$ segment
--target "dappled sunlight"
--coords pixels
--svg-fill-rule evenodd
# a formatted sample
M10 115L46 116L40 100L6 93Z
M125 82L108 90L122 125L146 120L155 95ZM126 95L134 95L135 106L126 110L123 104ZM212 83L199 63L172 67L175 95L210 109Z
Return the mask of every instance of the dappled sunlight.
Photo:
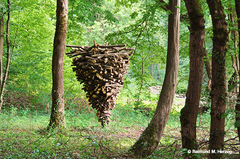
M2 0L0 4L0 123L0 158L47 158L82 159L86 158L97 159L101 158L114 159L122 159L146 157L148 159L209 158L209 153L192 153L194 149L202 151L218 149L224 150L216 158L239 158L240 145L238 136L240 123L239 84L239 33L240 1L214 0L200 1L185 0L178 4L180 0L148 0L144 1L130 0L59 0L55 1L35 0L28 1L20 0ZM157 135L162 135L160 141Z

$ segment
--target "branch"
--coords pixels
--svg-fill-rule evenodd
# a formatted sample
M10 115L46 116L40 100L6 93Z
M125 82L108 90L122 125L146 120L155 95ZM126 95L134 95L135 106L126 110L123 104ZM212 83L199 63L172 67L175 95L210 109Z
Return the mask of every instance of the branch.
M169 5L163 0L159 0L160 7L164 10L168 12L169 10L170 12ZM183 22L188 22L189 20L188 15L186 14L181 14L180 17L180 21Z
M163 10L167 11L171 10L169 8L169 5L163 0L159 0L160 6Z

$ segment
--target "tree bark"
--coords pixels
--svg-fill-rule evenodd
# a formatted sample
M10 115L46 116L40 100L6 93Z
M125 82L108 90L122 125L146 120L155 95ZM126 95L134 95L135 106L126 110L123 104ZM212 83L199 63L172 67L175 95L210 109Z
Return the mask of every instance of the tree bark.
M57 5L56 16L57 14L56 28L54 40L53 56L52 61L52 78L53 82L52 91L52 107L50 120L49 127L53 128L66 125L65 124L64 111L64 100L63 96L64 94L63 73L63 67L65 48L66 37L67 25L67 16L68 4L68 0L57 0Z
M199 104L201 94L201 90L203 73L203 67L204 61L203 63L204 53L204 38L205 34L204 23L204 16L202 8L201 0L185 0L185 4L187 8L190 22L190 43L189 47L190 61L190 72L185 106L181 111L181 118L180 116L181 123L182 145L183 148L191 149L197 149L196 136L196 123L198 114Z
M232 65L234 72L229 80L228 80L226 88L228 89L231 85L232 86L236 85L236 87L228 91L227 92L227 102L229 106L229 109L234 109L238 94L239 90L239 83L238 85L239 77L239 68L238 63L239 63L237 54L237 30L235 30L236 23L235 21L236 17L236 13L232 8L228 8L229 12L230 12L228 15L229 24L229 28L228 33L229 31L228 42L228 48L229 50L233 50L236 52L232 53L231 52ZM231 43L234 43L234 46L232 47ZM227 73L226 76L227 78Z
M3 69L2 66L3 68L2 60L3 56L3 52L4 36L4 20L3 13L0 13L0 84L2 87L3 75ZM1 112L3 100L2 95L0 98L0 112ZM0 5L3 5L1 1Z
M240 35L240 0L235 0L235 4L236 10L238 21L238 35ZM240 92L239 90L238 96L237 103L235 107L236 113L236 122L239 121L240 121ZM239 142L240 140L240 127L237 127ZM239 36L239 41L238 46L240 46L240 38ZM240 48L239 51L239 58L237 59L240 59ZM240 72L239 73L240 75Z
M8 73L10 65L11 58L10 55L11 54L10 47L9 33L10 25L10 11L11 13L10 9L11 3L10 5L10 0L7 0L8 12L8 17L6 27L6 35L7 51L7 61L5 70L3 79L2 80L0 94L0 112L3 104L3 96L4 92L7 79L8 75Z
M225 114L226 104L226 81L225 77L226 77L225 65L226 47L228 39L227 24L225 18L224 9L222 5L221 0L207 0L207 1L212 19L213 29L213 39L212 62L212 81L211 100L212 98L211 107L211 122L210 133L209 148L211 152L223 149L224 137L225 119L221 117L224 112ZM210 153L209 157L214 159L223 157L221 153Z
M211 89L212 75L212 66L210 57L209 57L206 49L206 45L205 38L203 43L204 49L204 53L203 51L204 57L204 63L207 73L209 80L208 78L207 89L210 93Z
M210 93L211 87L211 81L212 77L211 68L212 70L211 64L211 60L207 53L205 41L205 38L204 41L204 45L205 51L203 52L204 54L204 62L208 77L209 77L207 88ZM160 7L164 10L167 11L169 11L169 7L167 3L163 0L159 0ZM181 14L180 16L180 20L181 22L185 22L185 23L189 21L189 17L187 15Z
M178 72L179 58L179 39L180 13L179 9L180 5L180 0L170 0L170 4L171 14L169 15L168 26L168 44L167 61L166 72L164 81L161 93L155 113L149 125L144 131L138 140L131 148L129 151L136 157L143 158L148 156L156 149L163 134L164 129L168 120L174 97L176 88Z
M212 78L212 71L211 60L209 56L208 55L206 48L206 43L204 38L203 47L204 45L204 50L203 55L204 53L204 62L206 69L209 80L213 79Z

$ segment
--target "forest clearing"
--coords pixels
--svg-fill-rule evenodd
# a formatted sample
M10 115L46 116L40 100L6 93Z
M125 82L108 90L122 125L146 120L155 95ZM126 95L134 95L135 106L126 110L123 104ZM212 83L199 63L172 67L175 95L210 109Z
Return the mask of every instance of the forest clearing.
M184 159L193 158L197 159L204 158L213 159L230 158L239 158L240 142L240 93L239 88L240 60L240 0L124 0L70 0L33 0L29 1L17 0L2 0L0 6L0 158L54 158L58 159L83 158L95 159L104 158L110 159L149 158Z
M117 104L115 109L113 110L110 124L103 129L98 122L94 111L91 109L84 108L80 111L81 108L74 110L69 109L65 112L67 128L63 130L59 129L53 130L47 133L44 131L49 121L50 113L43 111L36 111L24 110L18 111L13 106L6 114L2 114L0 118L1 122L0 129L0 135L1 141L0 145L2 158L132 158L127 156L128 149L139 137L149 122L153 115L153 112L146 114L136 111L131 107L132 103L123 104ZM181 146L181 139L179 115L179 111L185 99L183 98L175 98L174 105L162 138L157 148L149 158L179 158L183 152ZM200 120L197 121L197 128L198 136L197 140L199 144L199 150L206 150L209 136L209 123L210 117L209 111L199 116ZM236 135L236 131L230 121L229 119L226 123L226 139L225 152L224 156L228 158L239 158L234 154L229 154L229 153L238 151L238 147L234 146L237 140ZM207 153L203 153L198 157L203 158L207 157Z

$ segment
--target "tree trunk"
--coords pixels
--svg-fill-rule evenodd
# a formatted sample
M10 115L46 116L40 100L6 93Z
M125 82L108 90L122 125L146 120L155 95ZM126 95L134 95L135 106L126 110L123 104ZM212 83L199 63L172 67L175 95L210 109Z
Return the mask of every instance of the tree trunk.
M211 152L223 149L224 138L225 119L220 116L225 113L226 105L226 92L225 65L226 47L228 39L227 24L225 18L224 9L222 5L221 0L207 0L207 1L212 19L213 27L213 39L212 62L212 86L211 97L212 101L211 106L211 122L210 133L209 148ZM220 153L210 153L210 158L221 158L222 154Z
M152 78L153 76L153 63L151 63L151 73L150 71Z
M236 53L231 53L232 65L234 72L231 77L229 81L227 83L227 87L226 85L227 91L229 87L232 86L236 85L236 87L235 88L228 91L227 92L227 101L229 109L234 109L237 98L239 87L238 80L239 82L239 71L238 62L239 64L237 53L237 32L234 27L236 26L236 22L235 21L236 17L236 13L235 12L232 8L228 8L228 9L230 13L228 14L229 26L229 31L228 46L228 50L234 50ZM234 46L232 47L231 43L234 43ZM227 78L227 75L226 76Z
M209 57L206 49L206 45L205 38L203 44L204 48L204 52L203 50L204 58L204 63L207 73L209 79L207 85L207 89L210 93L211 89L212 74L212 66L210 57Z
M238 34L240 37L240 0L235 0L235 4L236 10L238 21ZM236 113L236 122L239 121L240 121L240 90L238 93L238 98L237 103L235 107ZM239 142L240 140L240 126L238 127L237 127ZM240 46L240 38L239 36L239 41L238 46ZM239 51L239 58L237 59L240 59L240 48ZM240 75L240 72L239 73Z
M173 101L175 93L177 81L178 72L179 58L179 31L180 13L179 9L180 5L180 0L170 0L170 4L171 14L169 15L168 26L168 46L167 61L166 72L164 81L161 93L155 113L149 125L144 131L138 140L131 148L129 151L136 157L141 158L149 156L157 147L161 138L169 116Z
M190 21L190 43L189 47L190 61L190 72L185 106L181 111L181 118L180 116L181 123L182 145L183 148L191 149L197 149L196 136L196 123L198 114L199 104L201 94L201 90L203 73L203 67L204 61L203 63L204 53L204 38L205 34L204 25L204 16L202 8L201 0L184 0L187 8Z
M205 38L203 43L204 51L203 53L204 57L204 62L206 69L208 77L211 81L212 78L212 71L211 60L209 56L208 55L206 48L206 45Z
M52 61L52 76L53 80L52 93L52 107L50 120L49 127L53 128L66 125L65 124L64 111L64 100L63 96L64 94L63 73L63 65L64 61L65 45L66 40L67 22L67 21L68 0L57 0L57 5L56 16L57 14L56 28L54 40L53 56Z
M6 27L6 35L7 51L7 61L5 70L3 79L2 80L0 94L0 112L3 104L3 96L6 83L8 75L8 73L10 65L10 42L9 37L10 21L10 9L11 3L10 5L10 0L7 0L8 10L8 17Z
M3 75L3 67L2 69L3 65L2 64L3 52L4 36L4 20L3 13L0 13L0 84L2 87ZM0 112L1 112L3 100L2 95L0 98ZM1 3L0 3L1 6L3 4Z

